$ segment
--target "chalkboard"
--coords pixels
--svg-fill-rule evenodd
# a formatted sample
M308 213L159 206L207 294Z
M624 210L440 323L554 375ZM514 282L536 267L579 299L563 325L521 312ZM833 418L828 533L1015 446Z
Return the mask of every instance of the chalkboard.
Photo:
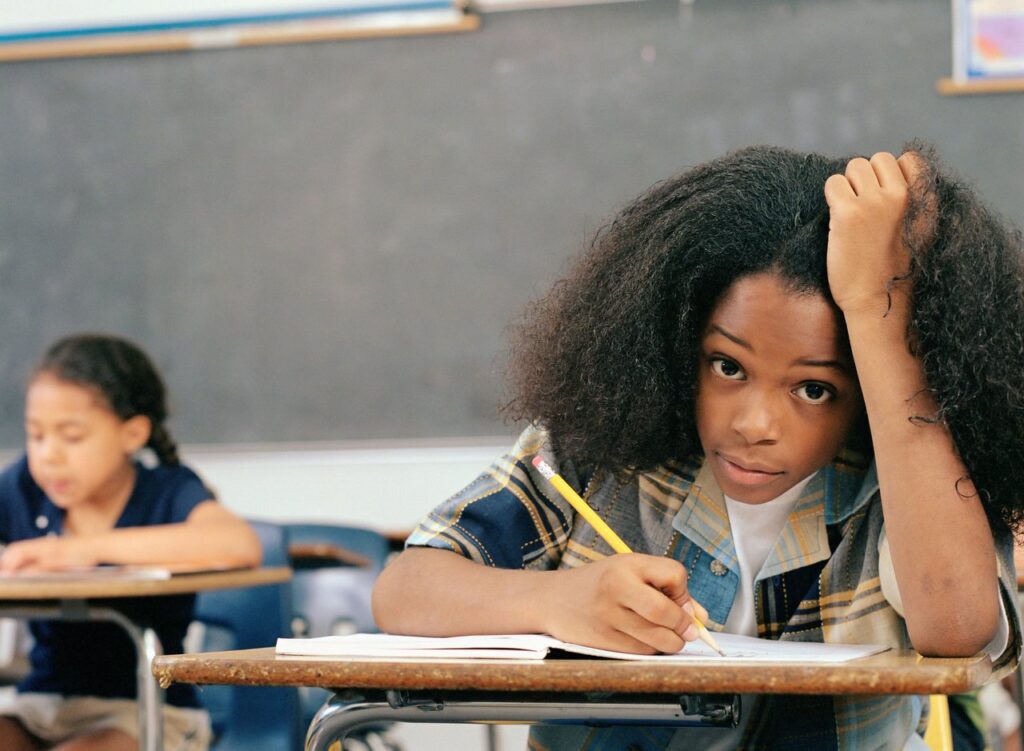
M497 418L506 323L561 272L592 231L628 198L676 170L750 143L768 143L840 154L897 148L914 135L933 140L950 165L972 179L991 203L1018 224L1024 223L1023 97L940 97L933 84L950 70L950 7L934 0L782 2L650 0L630 3L490 14L474 34L0 65L0 445L20 443L23 378L42 348L55 337L79 329L115 330L144 344L162 368L172 389L175 433L184 442L212 443L476 436L508 431Z

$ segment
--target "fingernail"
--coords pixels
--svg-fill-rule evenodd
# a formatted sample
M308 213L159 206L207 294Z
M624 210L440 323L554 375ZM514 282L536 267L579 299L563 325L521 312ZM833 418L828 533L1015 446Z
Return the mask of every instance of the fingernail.
M695 609L691 601L686 601L681 606L683 610L691 616L695 615Z
M699 632L697 628L694 624L690 624L684 632L683 631L682 637L686 642L695 641L699 638Z

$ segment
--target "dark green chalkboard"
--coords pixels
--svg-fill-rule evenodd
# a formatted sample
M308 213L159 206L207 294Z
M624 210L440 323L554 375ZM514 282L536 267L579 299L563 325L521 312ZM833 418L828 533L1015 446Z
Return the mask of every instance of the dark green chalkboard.
M0 446L21 441L21 391L25 370L51 338L79 328L114 330L142 341L162 366L174 394L174 429L184 442L220 442L484 435L504 432L497 419L504 325L559 272L600 221L631 196L674 170L750 143L768 143L840 153L895 149L913 135L932 139L953 167L970 176L992 203L1019 224L1024 220L1024 96L940 97L933 84L950 70L950 5L934 0L784 2L723 0L651 1L487 15L476 33L114 58L0 65Z

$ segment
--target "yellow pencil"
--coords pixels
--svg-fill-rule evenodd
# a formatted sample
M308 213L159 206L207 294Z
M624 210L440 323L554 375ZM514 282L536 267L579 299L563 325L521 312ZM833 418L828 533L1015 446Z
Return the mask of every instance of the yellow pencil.
M617 553L632 553L631 549L577 493L572 487L545 462L541 456L537 455L533 458L532 462L539 472L544 476L611 547ZM700 639L722 656L724 655L711 634L695 614L691 617L697 627Z

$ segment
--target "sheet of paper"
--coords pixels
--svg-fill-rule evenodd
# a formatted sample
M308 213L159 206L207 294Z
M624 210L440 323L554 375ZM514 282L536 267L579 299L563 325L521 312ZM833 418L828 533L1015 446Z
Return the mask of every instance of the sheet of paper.
M23 581L27 580L44 582L63 581L76 581L101 579L106 580L165 580L171 577L171 571L164 567L132 566L101 565L92 567L76 567L53 571L28 570L0 574L0 578Z
M678 654L647 656L596 649L579 645L570 645L570 652L620 659L650 659L662 662L684 662L697 658L738 660L745 662L804 662L825 663L842 662L884 651L890 648L884 645L829 644L761 639L746 636L716 632L713 636L726 657L721 657L703 642L691 642Z
M435 659L544 659L555 642L561 644L548 636L536 634L512 635L475 635L452 637L425 637L359 633L345 636L331 636L302 639L278 638L276 649L277 654L410 659L430 658Z
M541 659L552 651L560 650L582 655L634 661L685 662L696 659L731 660L762 663L795 662L837 663L885 651L888 647L881 645L828 644L767 640L731 634L716 633L715 637L725 654L724 659L701 642L690 643L680 653L668 655L642 655L606 650L563 642L547 635L533 634L478 635L452 637L421 637L380 634L360 634L302 639L279 639L276 648L278 654L360 658L421 659L463 659L470 658L493 659Z

